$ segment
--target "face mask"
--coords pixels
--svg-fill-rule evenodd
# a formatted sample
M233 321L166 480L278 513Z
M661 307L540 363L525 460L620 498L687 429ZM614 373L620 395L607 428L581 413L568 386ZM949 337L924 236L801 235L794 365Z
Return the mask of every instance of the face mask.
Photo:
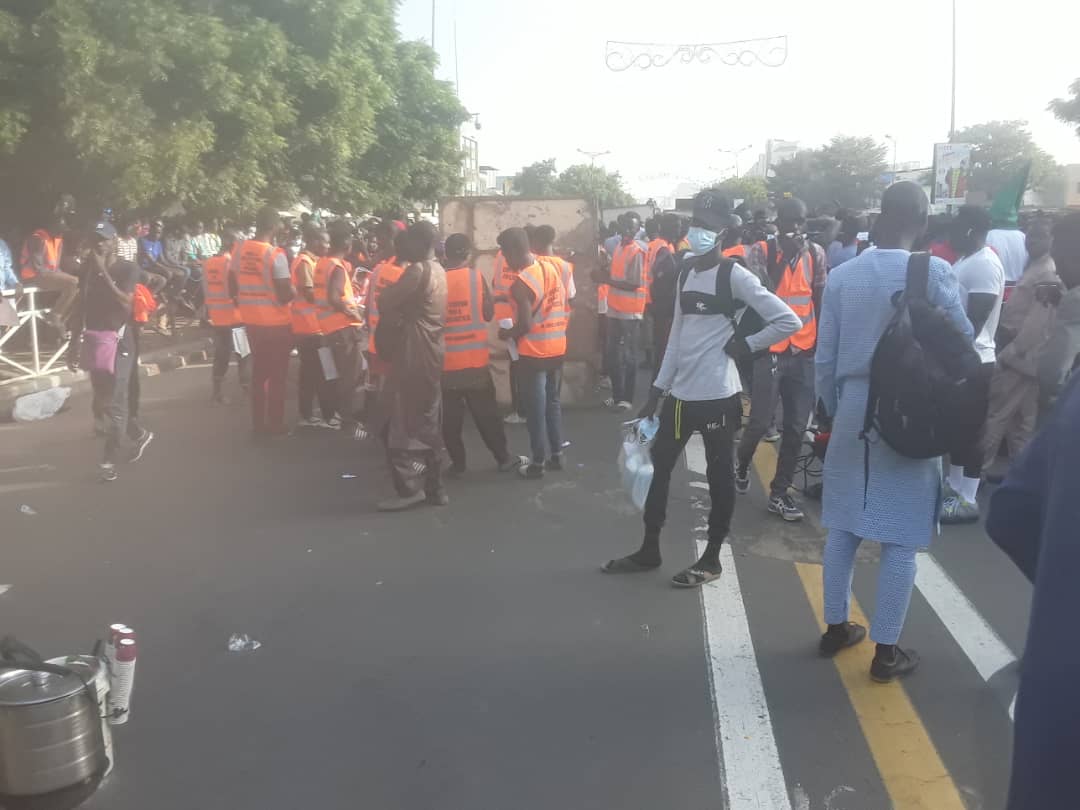
M690 246L690 251L693 255L698 256L704 255L710 251L715 247L717 239L717 233L698 227L691 227L688 232L687 236L687 240Z

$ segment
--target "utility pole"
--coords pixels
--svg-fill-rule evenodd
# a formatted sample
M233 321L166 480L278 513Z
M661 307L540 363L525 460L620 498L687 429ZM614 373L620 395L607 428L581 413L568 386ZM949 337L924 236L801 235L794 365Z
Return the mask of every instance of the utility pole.
M435 49L435 40L436 18L436 0L431 0L431 47L434 52ZM433 76L435 73L435 66L433 63Z
M892 143L893 147L893 152L892 169L894 176L897 170L897 141L895 137L887 133L884 137Z
M590 166L594 166L596 158L611 154L610 150L598 151L588 151L578 148L577 151L582 154L588 156L590 159Z
M955 142L956 126L956 68L957 36L956 13L956 0L952 0L952 53L951 100L950 131L949 138L950 142Z
M719 149L718 152L731 154L734 156L735 168L735 179L739 179L740 175L739 160L739 155L743 152L747 151L753 148L752 143L737 149Z

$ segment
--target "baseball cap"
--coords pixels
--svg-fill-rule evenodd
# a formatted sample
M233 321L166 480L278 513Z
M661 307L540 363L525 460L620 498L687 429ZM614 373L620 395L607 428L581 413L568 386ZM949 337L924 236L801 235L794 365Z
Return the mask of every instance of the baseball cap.
M94 233L100 240L110 240L115 238L117 233L113 225L107 221L101 221L96 224L94 228Z
M732 205L730 200L719 192L705 190L696 195L693 201L692 219L698 221L705 227L712 231L719 232L727 228L735 226L736 217L732 214Z

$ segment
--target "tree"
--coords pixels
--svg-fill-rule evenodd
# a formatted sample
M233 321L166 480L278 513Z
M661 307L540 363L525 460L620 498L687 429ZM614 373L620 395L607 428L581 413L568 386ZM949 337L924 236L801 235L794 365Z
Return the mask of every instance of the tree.
M610 172L601 167L587 164L575 164L557 174L555 159L551 158L530 164L514 177L513 186L515 192L527 197L547 198L558 197L583 197L599 208L626 206L633 204L635 198L623 187L621 177L618 172Z
M993 121L968 127L958 132L955 139L958 143L970 143L973 147L971 177L969 183L969 190L983 192L991 199L1005 183L1014 178L1027 162L1031 162L1028 188L1050 192L1060 184L1060 170L1051 156L1036 145L1027 129L1027 122L1020 120Z
M1080 77L1068 87L1073 98L1061 98L1051 101L1048 108L1063 123L1074 125L1079 138L1080 136Z
M546 198L556 196L556 189L557 173L555 159L551 158L546 160L538 161L525 167L513 179L513 188L516 193L526 197Z
M359 211L387 201L427 201L455 189L460 178L459 125L466 114L448 85L431 77L435 54L423 44L399 42L392 0L320 0L314 8L308 0L44 0L7 5L0 19L0 171L16 194L6 194L0 216L9 221L40 216L62 190L74 193L85 211L101 206L161 208L173 204L230 216L268 202L287 205L303 195L319 206Z
M632 205L635 201L633 196L623 188L621 176L618 172L610 172L602 167L586 164L578 164L567 167L559 176L555 187L561 195L571 197L583 197L599 209Z
M881 176L886 169L885 157L887 148L868 137L837 136L820 149L801 151L792 159L774 166L774 176L768 180L769 190L780 196L788 194L803 200L811 209L841 207L858 209L868 207L879 197L883 186Z
M743 200L747 205L754 207L766 203L768 190L764 178L747 176L737 178L731 178L711 184L710 188L726 195L734 204L734 200Z

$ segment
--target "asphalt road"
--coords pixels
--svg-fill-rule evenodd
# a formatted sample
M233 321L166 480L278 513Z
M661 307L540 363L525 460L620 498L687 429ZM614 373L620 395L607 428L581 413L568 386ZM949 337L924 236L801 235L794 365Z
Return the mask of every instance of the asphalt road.
M903 685L873 686L867 676L870 644L828 662L814 655L819 628L821 531L815 518L790 526L767 514L760 480L739 504L724 578L700 592L672 589L667 578L692 559L707 505L700 446L692 443L673 488L662 573L616 579L597 573L601 562L632 549L640 539L640 521L619 489L615 463L619 418L596 410L567 411L568 470L534 483L497 473L470 426L470 474L449 484L451 506L385 516L373 508L390 490L377 446L343 443L335 432L309 431L264 448L249 443L246 408L207 406L208 369L191 368L145 381L144 420L158 434L145 458L108 486L95 482L97 455L84 396L46 424L0 426L0 585L1 632L13 633L49 656L86 651L111 622L127 622L138 631L139 657L132 720L116 732L117 768L85 806L91 810L370 808L374 810L582 810L594 808L733 808L737 810L848 810L1001 808L1007 784L1016 655L1023 649L1029 586L976 526L947 530L923 558L904 640L924 656L923 668ZM870 543L854 582L858 604L872 612L876 568ZM239 631L263 643L255 653L229 653L226 640ZM512 427L512 445L521 453L528 447L523 427ZM772 449L764 446L757 459L767 475Z

